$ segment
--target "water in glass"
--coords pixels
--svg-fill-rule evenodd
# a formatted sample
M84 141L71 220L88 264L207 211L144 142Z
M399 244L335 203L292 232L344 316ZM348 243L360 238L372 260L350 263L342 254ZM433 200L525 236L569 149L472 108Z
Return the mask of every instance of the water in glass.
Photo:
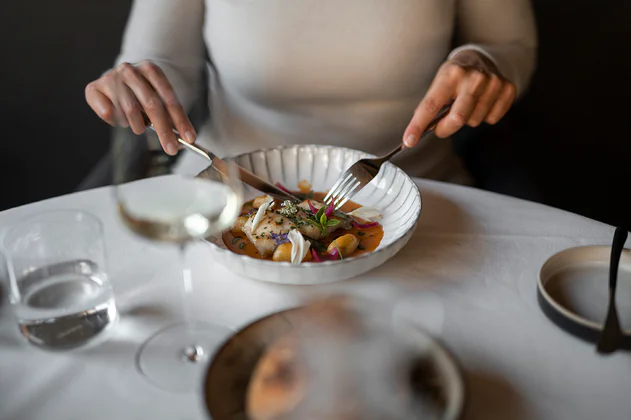
M84 345L92 341L116 320L116 310L112 288L97 264L89 260L74 260L36 269L17 280L23 298L15 305L15 309L20 329L23 335L33 344L50 349L65 349Z

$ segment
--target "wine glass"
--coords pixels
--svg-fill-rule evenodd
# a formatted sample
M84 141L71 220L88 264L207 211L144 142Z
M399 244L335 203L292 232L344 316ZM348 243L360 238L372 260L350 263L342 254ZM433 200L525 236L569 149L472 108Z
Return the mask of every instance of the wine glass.
M200 176L179 166L176 158L163 153L156 134L148 131L145 140L122 128L117 128L118 132L113 141L114 180L119 213L126 227L138 235L153 241L173 243L178 246L182 268L183 295L184 321L159 331L142 345L137 360L140 371L152 382L164 389L179 392L191 391L199 387L205 359L232 331L228 327L209 322L193 321L187 301L192 291L192 271L186 267L186 252L188 244L229 228L238 217L243 201L243 188L234 162L228 161L226 173L219 174L210 167ZM182 149L179 154L190 153Z

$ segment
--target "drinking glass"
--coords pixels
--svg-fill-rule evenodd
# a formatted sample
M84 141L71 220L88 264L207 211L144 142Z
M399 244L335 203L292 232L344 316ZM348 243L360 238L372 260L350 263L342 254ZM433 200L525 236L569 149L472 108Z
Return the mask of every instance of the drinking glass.
M107 276L107 261L102 225L97 217L82 211L69 210L48 212L28 217L5 231L2 244L10 286L9 297L15 311L21 333L31 343L42 348L53 350L69 349L101 341L102 333L114 324L117 314L112 287Z
M177 166L177 161L163 152L155 135L148 131L146 141L129 133L119 132L113 142L115 189L119 213L125 225L133 232L149 240L172 243L178 249L182 271L181 277L172 279L183 284L184 321L161 330L144 343L137 358L139 369L150 381L164 389L177 392L191 391L200 386L205 359L233 332L228 327L204 320L194 320L187 303L192 291L192 274L186 263L187 244L206 238L231 226L238 216L243 202L243 189L234 163L228 162L228 173L214 172L215 176L199 176ZM213 172L206 169L205 175ZM202 167L208 165L202 161Z

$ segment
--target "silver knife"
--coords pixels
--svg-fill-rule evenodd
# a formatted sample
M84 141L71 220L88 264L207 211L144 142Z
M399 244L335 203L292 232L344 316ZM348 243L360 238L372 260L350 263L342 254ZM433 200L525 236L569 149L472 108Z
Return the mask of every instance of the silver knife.
M257 190L269 195L272 197L282 201L289 200L293 202L300 202L301 200L264 180L253 173L240 166L235 164L238 171L241 181ZM212 166L220 173L225 176L229 176L228 164L224 161L208 150L198 145L188 143L180 138L179 132L173 129L179 143L210 161ZM147 127L154 131L156 131L152 123L148 122Z

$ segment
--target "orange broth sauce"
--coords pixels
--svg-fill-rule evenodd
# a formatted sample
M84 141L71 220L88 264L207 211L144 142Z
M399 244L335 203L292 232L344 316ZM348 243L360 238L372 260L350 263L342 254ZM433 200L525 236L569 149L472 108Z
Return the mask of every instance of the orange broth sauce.
M377 248L383 237L384 233L381 224L373 227L362 229L354 227L348 230L340 229L334 232L326 238L320 241L324 246L328 247L331 242L339 237L351 233L359 239L359 245L357 249L349 255L344 256L344 258L356 257L373 251ZM256 248L242 231L235 229L223 232L222 237L223 241L229 250L237 254L259 259L272 260L272 256L265 258L261 257ZM358 204L350 201L342 206L340 210L346 213L348 213L362 206ZM253 200L245 203L242 209L241 216L253 210ZM313 199L321 202L327 193L313 192ZM277 199L276 206L280 205ZM368 223L366 220L362 223ZM310 258L309 261L314 262Z

